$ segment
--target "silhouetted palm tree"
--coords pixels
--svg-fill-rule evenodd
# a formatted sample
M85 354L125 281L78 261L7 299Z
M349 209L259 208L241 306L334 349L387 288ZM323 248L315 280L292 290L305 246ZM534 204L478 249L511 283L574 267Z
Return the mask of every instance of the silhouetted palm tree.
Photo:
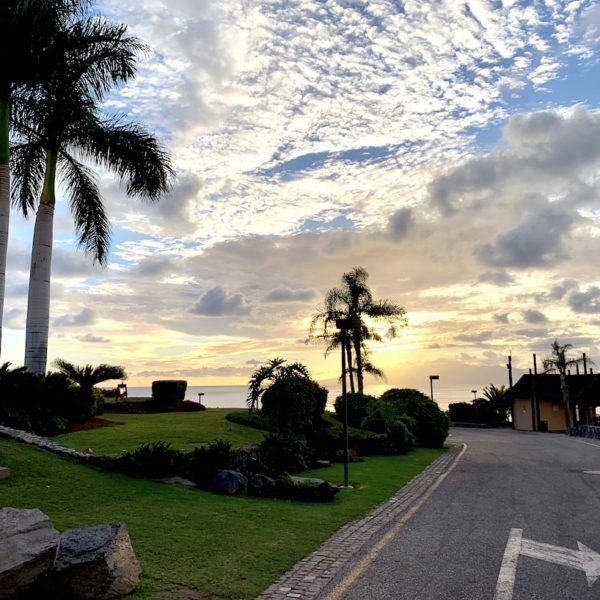
M5 291L6 268L10 207L10 132L11 104L15 91L24 86L31 87L38 82L40 74L43 70L41 66L43 49L48 47L59 26L88 4L85 0L1 0L0 5L0 84L0 352L2 337L2 322Z
M118 117L109 118L99 113L98 104L110 89L134 76L137 56L144 47L136 38L126 37L126 26L110 24L103 20L90 18L72 23L59 34L47 54L48 70L37 90L15 103L14 123L21 140L14 148L12 159L14 179L13 194L18 204L25 214L39 202L36 218L31 263L26 332L25 364L32 372L43 373L46 368L49 319L50 283L56 180L59 176L65 187L81 245L101 264L105 264L110 240L110 227L94 174L82 161L92 162L116 173L125 186L128 195L144 196L157 201L168 189L172 172L168 156L153 136L141 126Z
M572 348L572 344L559 344L557 339L551 345L552 355L543 360L544 372L558 372L560 379L560 385L561 393L566 412L567 422L567 428L570 429L573 425L574 421L572 412L572 408L570 405L569 390L566 378L567 371L571 366L575 366L583 362L583 358L572 358L567 356L567 352Z
M369 325L368 321L382 321L389 325L385 335L390 338L397 336L397 327L406 325L405 309L387 300L375 300L367 283L368 273L364 268L356 267L342 276L342 286L328 291L325 298L324 307L313 316L309 331L309 340L322 340L328 344L326 354L341 344L341 334L335 327L338 319L354 319L360 324L346 336L347 341L345 351L348 357L347 364L352 366L354 358L358 393L364 393L364 374L366 370L364 362L365 341L382 341L383 337L375 328ZM350 384L353 392L352 370L350 371ZM369 362L368 366L372 371L373 365ZM322 327L321 332L315 332ZM381 371L376 371L382 375Z
M483 396L489 401L492 408L499 420L505 421L507 419L507 415L510 411L510 406L506 399L506 394L507 390L504 385L496 386L493 384L488 385L490 386L484 387Z

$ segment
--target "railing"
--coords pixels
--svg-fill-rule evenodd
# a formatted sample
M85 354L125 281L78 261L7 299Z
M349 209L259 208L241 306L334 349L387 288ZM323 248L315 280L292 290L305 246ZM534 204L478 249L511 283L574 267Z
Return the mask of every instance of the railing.
M600 439L600 427L598 426L582 425L575 427L568 430L568 434L571 436L583 437L585 438Z

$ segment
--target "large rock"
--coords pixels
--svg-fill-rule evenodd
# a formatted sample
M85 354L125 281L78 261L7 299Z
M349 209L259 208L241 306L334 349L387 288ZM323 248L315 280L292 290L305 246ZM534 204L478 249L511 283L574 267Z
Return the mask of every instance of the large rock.
M300 500L314 502L327 502L332 501L334 497L341 490L338 486L324 480L315 478L306 478L294 476L290 476L277 479L277 488L278 496L286 499L295 500Z
M1 508L0 513L0 598L9 598L26 592L39 576L51 568L55 558L59 541L59 532L55 529L47 516L38 509Z
M263 474L255 474L249 480L247 492L249 496L271 498L275 497L277 494L277 484L275 479Z
M243 493L246 489L248 482L247 478L241 472L230 470L222 470L217 473L210 486L210 491L216 494L225 495L233 495Z
M70 530L62 534L54 567L49 574L47 585L49 590L58 598L96 599L101 600L129 593L138 586L141 569L133 550L126 525L119 523L87 527Z

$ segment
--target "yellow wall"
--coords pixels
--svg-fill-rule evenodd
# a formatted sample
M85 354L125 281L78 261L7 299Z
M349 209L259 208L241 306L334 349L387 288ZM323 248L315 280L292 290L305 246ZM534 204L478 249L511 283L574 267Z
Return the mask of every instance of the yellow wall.
M540 419L548 422L548 431L562 431L566 429L566 420L564 408L562 404L540 401Z

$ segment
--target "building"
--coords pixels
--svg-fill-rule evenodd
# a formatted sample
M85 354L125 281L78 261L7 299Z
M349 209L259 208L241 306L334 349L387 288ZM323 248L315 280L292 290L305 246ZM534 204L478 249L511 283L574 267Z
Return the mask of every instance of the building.
M560 374L529 374L522 376L516 384L507 392L508 396L513 402L513 425L515 430L530 431L543 431L560 432L566 430L568 421L566 407L563 401L560 384ZM565 375L565 381L568 387L574 425L596 425L596 410L600 405L600 374L590 374Z

